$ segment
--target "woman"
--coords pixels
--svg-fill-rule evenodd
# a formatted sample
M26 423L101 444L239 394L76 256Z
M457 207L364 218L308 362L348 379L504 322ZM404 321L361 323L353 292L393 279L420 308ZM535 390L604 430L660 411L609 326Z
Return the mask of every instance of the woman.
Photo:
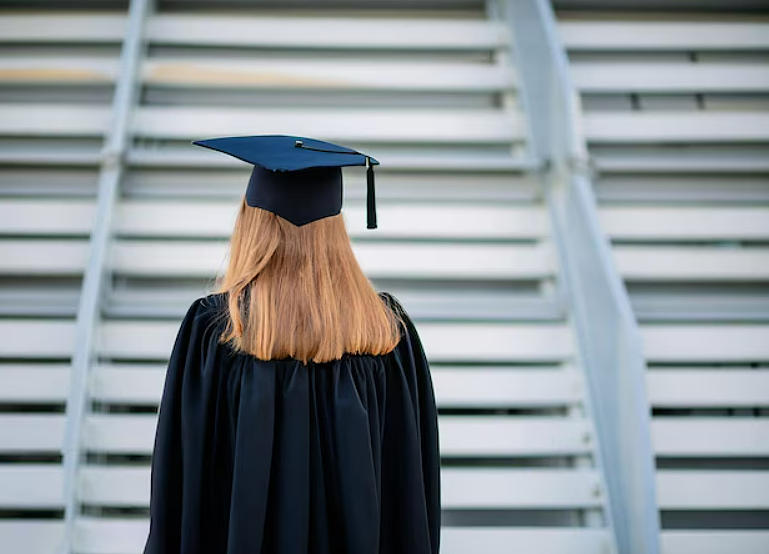
M366 164L369 169L369 229L376 226L373 205L373 158L341 146L305 138L275 135L213 139L194 143L235 156L254 164L246 195L241 202L230 244L229 264L218 291L193 301L182 321L169 362L159 414L152 463L150 528L144 554L390 553L407 554L437 553L439 548L440 508L440 465L436 408L429 368L415 326L394 295L376 292L356 261L341 213L341 166Z

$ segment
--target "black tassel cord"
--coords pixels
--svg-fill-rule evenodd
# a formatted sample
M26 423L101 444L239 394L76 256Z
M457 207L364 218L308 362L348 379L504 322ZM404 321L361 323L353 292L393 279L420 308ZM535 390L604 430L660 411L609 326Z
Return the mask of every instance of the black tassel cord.
M367 199L367 229L377 229L374 179L373 164L370 163L370 157L354 150L348 151L339 151L316 148L304 145L303 141L297 139L294 146L310 150L330 153L349 154L353 154L365 156L366 163Z
M373 166L370 161L369 157L366 157L366 163L367 171L366 169L367 192L367 229L377 229L376 211L375 200L374 177Z

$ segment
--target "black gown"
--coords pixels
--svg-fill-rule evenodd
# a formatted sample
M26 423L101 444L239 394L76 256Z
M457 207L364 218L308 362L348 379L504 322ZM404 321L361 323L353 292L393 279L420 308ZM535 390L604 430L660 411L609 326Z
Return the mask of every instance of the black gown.
M380 296L392 309L399 310L406 324L396 350L382 356L347 354L333 362L305 364L292 358L266 361L235 351L216 340L222 328L211 316L221 305L225 294L213 294L194 300L183 319L173 347L162 396L152 458L150 528L144 554L419 554L438 553L440 524L440 466L437 415L429 367L416 328L395 297L381 291Z

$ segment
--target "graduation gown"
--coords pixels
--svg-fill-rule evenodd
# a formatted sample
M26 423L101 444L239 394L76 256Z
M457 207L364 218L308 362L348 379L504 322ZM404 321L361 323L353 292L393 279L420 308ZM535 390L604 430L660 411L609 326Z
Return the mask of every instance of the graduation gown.
M144 554L427 554L439 551L440 505L440 467L437 414L429 368L415 326L394 296L381 291L380 298L401 313L406 324L396 350L381 356L346 354L338 361L306 364L292 358L266 361L235 351L216 340L222 328L210 317L224 300L224 293L195 299L182 320L170 358L158 417L151 468L150 527Z

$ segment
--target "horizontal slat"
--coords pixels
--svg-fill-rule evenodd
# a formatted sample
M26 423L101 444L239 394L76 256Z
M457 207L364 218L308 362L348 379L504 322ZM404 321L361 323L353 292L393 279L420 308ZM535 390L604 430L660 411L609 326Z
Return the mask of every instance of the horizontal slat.
M541 456L572 456L591 452L593 439L588 421L581 419L568 419L556 417L536 417L440 416L440 447L442 456L514 456L518 457Z
M689 292L658 292L640 293L631 300L637 318L642 321L659 322L678 322L687 321L693 323L715 322L724 323L734 322L738 324L745 323L763 323L769 321L769 296L756 289L739 290L735 287L725 287L721 290L717 283L699 290L688 288Z
M227 108L163 106L137 108L133 113L132 127L137 135L144 137L179 139L191 139L203 136L269 134L278 134L290 129L294 136L321 136L328 140L349 141L375 141L379 143L418 142L441 143L507 143L524 139L524 118L514 110L490 109L427 109L411 110L378 108L374 109L347 108L343 109L295 107L291 108ZM199 148L200 157L209 154ZM211 152L212 157L224 154ZM386 159L376 158L384 164Z
M762 92L769 91L769 66L756 64L722 63L665 63L644 61L602 62L591 62L575 61L570 67L576 87L583 93L602 93L657 92L678 93L717 92L735 93Z
M594 506L600 501L600 491L597 474L590 470L566 470L534 469L528 470L451 468L442 470L442 503L444 508L572 508ZM737 471L717 470L664 470L657 473L658 498L661 509L767 509L769 505L769 472L752 470ZM59 507L62 502L61 468L57 465L21 464L0 466L0 507L34 508ZM149 501L149 484L150 472L148 467L134 468L85 466L81 472L80 493L85 502L113 506L146 506Z
M648 324L641 327L644 350L647 360L651 362L723 362L728 363L765 361L769 360L769 325L745 324L720 325L716 324L689 325L684 324Z
M0 234L29 235L48 235L55 234L78 235L86 235L90 233L95 211L95 205L93 201L86 201L78 199L59 199L54 200L44 199L0 199Z
M422 205L399 203L378 203L377 210L378 227L375 238L405 238L409 237L430 238L537 238L545 235L548 227L543 206L431 205L428 210ZM236 203L177 201L126 201L119 206L117 226L118 232L126 236L196 236L229 237L232 230L237 209ZM370 238L370 233L365 235L365 206L353 203L344 207L343 212L350 236ZM175 217L167 217L171 209Z
M441 552L447 554L466 554L479 551L489 554L508 554L512 551L535 552L546 552L550 554L604 554L609 548L609 532L601 529L581 528L548 528L450 527L444 526L441 530ZM769 541L769 532L758 530L663 530L661 534L662 554L722 554L726 552L737 552L741 554L765 554ZM124 554L128 552L140 552L144 545L148 530L148 520L105 518L81 518L77 523L76 548L84 554ZM32 544L47 545L58 536L62 526L56 523L32 523L26 530L16 520L9 525L0 521L0 541L4 537L28 537ZM31 554L47 554L52 550L42 546L39 551L25 550ZM4 540L2 544L12 544Z
M235 16L204 14L163 14L153 16L147 23L146 33L150 41L157 43L202 46L217 46L295 48L415 50L489 50L506 44L509 37L504 23L484 20L433 19L423 18L399 19L393 18L315 17L250 17L240 14Z
M608 530L573 527L559 528L555 527L543 528L527 528L521 527L505 528L483 527L442 527L441 532L440 553L445 554L469 554L474 553L493 554L530 553L563 554L599 554L611 551L611 539Z
M427 355L434 362L476 362L542 360L562 362L573 354L573 346L569 328L562 324L534 324L436 323L425 322L418 325L419 333ZM140 359L168 359L179 327L178 322L138 321L108 321L102 326L100 353L106 357Z
M377 217L378 223L377 236L383 238L425 238L520 239L534 239L547 237L549 233L549 222L543 205L514 206L501 204L496 206L484 205L464 205L460 206L433 204L428 208L423 205L393 204L386 203L377 206ZM370 232L365 227L365 208L360 204L352 204L343 209L349 233L352 237L370 237Z
M404 203L380 203L377 207L378 228L376 238L518 238L541 238L548 233L548 224L543 205L506 206L492 205L432 205L426 210L424 206ZM166 200L128 200L119 203L116 220L116 232L124 236L143 237L207 237L230 238L237 212L237 202ZM94 214L94 202L81 200L5 199L0 201L0 233L20 235L89 234ZM367 237L365 225L365 207L354 202L342 209L351 237Z
M442 489L442 507L447 508L574 508L599 506L602 502L598 476L595 471L584 469L514 469L491 468L481 469L459 468L449 468L441 471Z
M313 108L275 109L160 107L145 107L133 112L132 127L137 134L146 137L184 139L230 134L266 134L284 132L288 126L295 135L320 136L339 141L416 142L449 143L454 142L507 143L524 139L524 120L518 112L492 109L460 110L422 110L411 113L393 109L325 109L321 111ZM38 104L0 104L0 134L18 136L32 135L85 137L103 135L109 124L109 108L105 106ZM208 155L223 155L212 152Z
M565 420L557 418L532 418L441 416L441 449L444 456L512 456L569 455L586 451L592 439L587 422L580 420ZM655 450L658 456L725 456L736 457L769 456L769 423L758 419L698 418L669 418L657 417L653 420L652 429ZM125 415L97 415L88 416L85 426L85 444L90 450L113 453L151 453L157 417L145 414ZM65 421L62 414L8 414L0 416L0 452L58 452L62 445Z
M649 401L653 407L748 407L769 406L769 371L729 368L699 370L694 368L668 369L655 368L647 372L646 379Z
M640 292L631 299L637 318L642 321L671 322L689 321L693 323L697 322L744 323L769 321L769 296L758 287L746 287L742 290L734 285L713 283L698 290L694 287L682 287L678 291L673 288L663 292L661 287L656 287L659 292L649 291Z
M769 207L707 207L656 205L654 206L602 206L599 210L600 222L603 229L612 239L633 240L765 240L769 239Z
M184 14L164 14L151 17L147 25L147 36L153 43L219 46L290 48L311 48L441 50L489 50L505 44L509 37L504 24L482 20L471 21L431 19L280 17L256 17ZM2 15L6 23L0 30L0 39L7 42L118 42L123 39L126 20L125 13L111 14Z
M513 68L496 65L427 62L335 59L305 60L174 59L150 58L142 66L142 77L145 84L192 88L230 88L292 90L430 91L441 92L493 92L510 89L515 86L515 74ZM0 57L0 79L7 83L44 84L101 84L114 82L119 68L119 60L115 57L83 57L79 58L39 57L6 57Z
M571 337L567 326L558 324L534 324L440 323L423 322L417 326L426 350L434 362L471 361L547 360L562 361L572 354ZM650 362L752 362L769 360L769 326L756 324L710 325L670 325L648 324L641 327L646 357ZM43 358L66 357L71 354L74 336L74 321L0 320L0 355L8 357ZM142 359L168 359L179 323L151 321L122 322L112 321L104 324L101 351L106 356Z
M7 317L75 317L80 296L80 283L74 282L64 283L60 286L52 283L46 283L41 286L30 286L23 278L14 283L8 283L0 289L0 315ZM3 397L0 393L0 403Z
M0 104L0 135L15 136L58 136L81 137L102 137L108 129L110 122L110 110L109 106L74 104L42 104L22 103L10 104Z
M91 396L96 400L107 403L128 404L141 404L146 405L159 404L165 379L166 365L150 366L146 365L116 364L114 365L99 365L95 366L90 376L90 386Z
M65 416L61 414L10 414L2 413L0 417L0 453L6 454L11 453L40 453L44 452L57 453L62 449L65 426Z
M7 239L0 241L0 274L11 275L25 275L29 274L44 275L78 275L82 273L87 262L89 245L87 239L47 240L23 240Z
M661 536L662 554L722 554L726 552L732 552L742 554L765 554L769 549L769 531L759 530L748 530L736 529L718 530L702 529L700 530L663 530Z
M151 473L148 467L91 466L83 466L80 472L78 494L85 503L104 506L121 507L149 507L150 495Z
M661 509L674 510L718 509L763 510L769 509L769 471L751 470L732 471L728 470L662 470L657 472L657 493L658 503Z
M492 92L512 89L516 83L513 68L495 65L423 62L403 60L396 62L367 59L352 60L344 59L296 60L178 59L153 58L143 64L143 79L146 84L180 87L246 88L254 89L404 91L467 92Z
M577 371L568 369L549 370L545 369L464 367L439 366L434 364L431 368L432 377L436 398L440 407L458 407L467 408L478 407L549 406L566 405L579 402L582 397L582 381Z
M400 243L357 243L352 246L358 261L366 274L376 278L488 279L538 279L550 276L554 270L554 262L549 245L436 244ZM123 240L116 243L112 251L115 271L124 275L147 276L190 276L209 277L226 268L228 258L227 243L192 243L150 242Z
M60 464L0 464L0 509L61 509L63 505L63 472Z
M127 19L124 11L117 13L105 13L69 14L61 13L41 15L31 15L10 13L6 12L2 14L3 24L0 28L0 41L13 43L36 42L58 43L62 42L87 43L121 43L124 36Z
M38 554L50 554L60 547L60 542L63 536L64 525L61 521L41 519L2 519L0 523L0 542L9 553Z
M658 456L685 457L697 456L716 457L769 457L769 421L757 418L695 417L655 417L652 422L651 432L655 451Z
M157 422L157 417L153 414L90 414L84 422L84 435L83 440L86 448L92 451L118 454L122 453L143 454L147 455L152 453Z
M57 149L49 149L43 150L33 146L16 148L9 150L0 151L0 164L12 166L25 166L36 165L42 167L72 168L93 167L100 163L101 155L95 148L65 150ZM85 190L90 191L96 188L88 185L84 187L76 187L77 190Z
M704 156L695 152L691 155L687 155L685 150L679 150L674 152L669 152L664 155L657 154L652 156L622 155L611 154L607 156L597 155L593 158L595 167L601 174L622 173L676 174L684 173L709 174L739 174L764 173L769 172L769 161L766 156L760 153L743 152L733 153L724 152L718 156ZM729 198L734 194L728 189L716 191L720 198ZM751 197L757 195L761 198L766 198L757 190Z
M662 206L636 207L603 206L600 211L602 228L614 239L699 240L764 240L769 238L769 211L765 208L707 208ZM378 206L378 218L381 222L377 237L435 236L482 237L540 237L546 232L547 222L540 206L433 206L427 211L424 207L399 203ZM125 201L119 207L118 232L139 236L228 236L232 229L236 209L231 202L157 201ZM93 216L93 202L78 200L35 200L7 199L0 202L0 233L27 234L88 234ZM355 204L344 209L352 235L362 234L364 227L359 221L364 208ZM167 213L173 207L175 218L168 218ZM453 229L445 224L450 221L457 228Z
M582 387L578 371L562 369L557 370L524 368L453 367L433 364L431 371L437 403L441 407L506 407L563 406L581 401ZM91 396L101 402L124 404L155 404L159 403L166 366L127 365L97 366L91 374Z
M442 456L551 456L584 454L588 451L592 440L588 423L584 420L549 417L439 416L441 451ZM105 453L123 453L148 454L152 452L157 417L151 414L113 415L93 414L86 419L84 443L89 450ZM59 433L49 439L61 442L61 429L56 429ZM31 442L39 443L43 439L30 439ZM49 435L54 435L51 429L47 429Z
M451 238L534 239L546 237L549 231L549 226L543 206L450 206L432 205L426 210L424 206L410 205L386 205L377 206L378 238ZM343 210L350 235L354 237L366 237L364 209L361 205L352 205Z
M554 271L554 260L550 245L542 244L526 245L496 245L361 243L352 246L362 268L369 276L377 278L490 279L539 279L551 276ZM225 269L228 256L226 241L171 243L123 240L115 243L110 253L116 271L124 275L143 276L182 276L211 277ZM0 274L13 275L78 275L84 270L88 254L88 240L0 240Z
M769 280L769 248L751 248L699 247L615 245L612 250L620 272L625 280L634 281L660 280L665 281L759 281Z
M142 65L143 82L153 85L196 88L201 87L294 90L299 89L466 92L492 92L509 89L515 86L515 74L513 68L493 65L424 62L332 59L314 60L243 60L173 59L151 58ZM100 84L114 82L119 66L117 57L92 57L68 58L27 56L21 57L0 57L0 80L11 83L52 84Z
M441 485L442 507L447 508L529 508L533 509L593 507L599 505L598 476L593 470L533 469L475 469L443 468L441 472ZM147 506L149 502L150 480L150 468L84 466L80 475L80 492L83 502L107 506Z
M70 382L70 375L71 367L67 365L18 365L2 364L0 368L0 403L18 404L22 403L55 404L64 402L67 398ZM51 336L46 335L46 340L40 342L47 342Z
M607 50L611 51L656 50L765 50L769 48L769 24L761 22L717 22L671 21L579 20L558 22L558 34L565 47L569 50Z
M12 56L0 56L0 79L3 83L44 84L50 85L55 84L104 84L114 82L119 66L119 61L117 57L89 57L75 58Z
M487 554L508 554L512 552L541 552L549 554L604 554L608 551L610 538L608 530L592 528L537 528L517 527L511 528L489 527L453 527L443 526L441 530L441 554L470 554L476 552ZM150 522L146 519L89 518L85 517L78 520L75 547L83 554L125 554L131 552L140 552L144 545Z
M589 143L710 143L729 142L744 143L769 140L769 114L762 112L737 112L675 111L658 112L588 112L584 114L585 135Z
M75 328L75 320L17 320L9 319L0 321L0 357L33 359L38 358L67 358L71 356L74 348Z

